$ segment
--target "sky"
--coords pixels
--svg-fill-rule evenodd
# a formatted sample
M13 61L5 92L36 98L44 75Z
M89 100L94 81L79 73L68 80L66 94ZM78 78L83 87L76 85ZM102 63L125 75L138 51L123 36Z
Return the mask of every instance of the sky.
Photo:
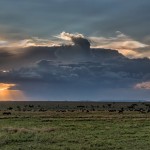
M150 32L149 28L150 24L150 0L91 0L24 0L0 0L0 100L41 100L45 101L58 100L74 101L78 100L91 101L150 101Z

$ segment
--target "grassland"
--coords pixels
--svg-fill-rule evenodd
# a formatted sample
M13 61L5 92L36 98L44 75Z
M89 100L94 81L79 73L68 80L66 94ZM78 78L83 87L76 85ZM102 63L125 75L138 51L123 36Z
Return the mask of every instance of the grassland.
M129 111L127 108L133 104L129 103L127 104L119 103L121 104L99 103L59 103L53 103L48 104L42 103L5 103L0 103L1 112L0 110L0 150L67 150L113 150L111 149L120 150L149 150L150 144L150 113L145 110L149 109L147 104L140 104L134 105L134 109L137 110L142 107L145 111ZM120 108L120 107L125 109L122 113L118 113ZM4 112L11 112L11 115L4 114ZM112 109L117 111L110 112Z

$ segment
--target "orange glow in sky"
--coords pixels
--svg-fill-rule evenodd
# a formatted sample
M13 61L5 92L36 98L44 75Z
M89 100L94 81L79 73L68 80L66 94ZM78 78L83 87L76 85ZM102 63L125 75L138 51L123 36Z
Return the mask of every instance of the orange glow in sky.
M20 100L24 100L25 98L25 97L22 91L18 90L12 90L11 88L16 86L16 84L12 84L0 83L0 101L13 101L14 100L15 101Z
M0 92L4 90L8 90L9 89L12 87L17 86L14 84L12 84L0 83Z

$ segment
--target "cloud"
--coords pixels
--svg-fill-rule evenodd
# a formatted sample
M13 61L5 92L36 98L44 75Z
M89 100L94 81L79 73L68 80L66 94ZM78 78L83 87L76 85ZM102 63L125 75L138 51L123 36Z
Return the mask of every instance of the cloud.
M125 93L130 93L130 97L135 97L135 88L132 87L141 81L149 78L145 76L150 74L149 67L146 62L150 62L150 60L136 59L137 60L123 59L107 59L97 62L83 62L64 64L63 62L59 62L50 60L41 60L37 62L34 66L26 67L8 71L10 72L5 72L1 71L0 76L0 81L5 82L14 83L18 85L18 90L24 91L26 95L33 97L40 98L44 97L45 98L53 98L58 100L68 98L72 99L79 98L87 99L89 96L90 100L92 97L97 99L96 96L106 98L107 96L107 91L109 91L114 97L118 91ZM121 94L118 94L118 97L121 97ZM94 92L95 93L99 94L94 96ZM104 93L106 94L104 97ZM108 55L109 53L105 54ZM138 65L138 67L135 66Z
M90 43L87 38L85 38L83 34L75 33L76 34L71 34L66 32L62 32L62 33L59 34L61 35L55 36L64 40L72 41L76 46L80 46L80 47L89 49L90 47Z
M121 31L132 37L136 38L140 41L145 37L149 35L149 8L150 4L149 0L139 1L141 0L135 0L123 2L119 2L118 0L105 1L103 0L101 1L95 0L92 2L89 0L83 0L82 2L79 0L74 1L64 0L65 1L57 0L53 0L49 1L47 0L43 5L39 0L35 3L30 0L26 0L25 2L19 2L16 0L13 2L10 0L6 1L4 0L0 0L0 5L4 7L0 9L2 10L0 15L1 19L1 24L0 31L1 29L1 34L8 38L15 39L26 38L34 36L47 37L55 35L63 30L66 30L72 32L81 32L87 35L91 35L94 34L99 36L103 35L104 37L109 34L113 34L117 30ZM48 21L51 20L51 23ZM17 3L17 5L13 4Z
M64 32L60 33L60 34L61 35L55 36L64 40L69 40L70 41L75 38L84 38L83 34L77 33L73 34L65 32Z
M143 55L139 52L138 53L138 49L146 48L150 45L145 44L135 40L132 38L124 34L119 31L117 31L115 37L107 37L109 38L101 37L89 37L90 41L92 41L92 47L97 48L104 48L115 49L117 50L124 55L131 58L140 57Z
M116 50L100 48L94 48L86 46L87 42L78 42L81 44L77 44L71 40L72 44L61 45L57 46L32 46L20 48L0 48L0 63L1 61L0 70L0 83L11 83L19 86L14 87L18 90L23 91L27 97L33 97L40 98L44 97L44 99L51 97L55 99L64 98L68 99L81 98L86 99L89 97L91 100L93 96L97 100L99 95L102 99L105 97L97 93L106 94L105 99L107 96L107 90L114 96L117 92L117 90L127 95L127 91L126 93L125 90L130 91L130 97L135 96L136 91L140 90L140 88L135 88L135 85L146 82L150 79L150 72L149 68L150 64L150 60L147 58L138 58L130 59L126 57L120 53ZM71 34L71 36L75 36L79 41L83 41L90 40L83 36ZM124 34L119 33L118 37L111 40L114 41L120 37L120 41L124 41ZM148 97L148 92L143 97ZM68 32L66 36L70 36ZM38 40L42 42L42 38ZM112 93L110 92L112 89Z
M31 97L35 100L44 98L45 99L61 100L68 99L89 99L97 99L102 97L106 99L107 95L107 91L109 91L111 95L115 96L119 91L124 93L130 93L130 98L133 96L135 99L135 90L133 86L140 82L148 79L149 78L145 76L150 74L149 67L150 59L138 59L134 60L119 58L114 59L110 56L109 59L101 59L95 62L84 62L68 63L68 64L54 60L48 60L44 59L37 61L34 65L30 66L23 67L19 69L10 70L6 72L2 71L0 73L0 82L4 82L17 84L17 90L24 91L27 97ZM109 52L105 53L105 57L109 56ZM118 94L118 97L121 97L121 94ZM148 94L145 94L146 97ZM125 88L127 92L125 92ZM129 98L129 96L125 95Z
M85 37L83 34L77 33L72 34L67 32L63 32L56 36L53 36L58 39L44 39L36 37L32 37L27 39L16 41L15 40L9 41L1 41L0 47L2 48L6 47L15 49L29 47L51 47L49 48L58 47L62 47L62 51L60 48L56 54L59 55L64 55L60 57L64 57L65 49L66 51L66 55L67 57L67 53L72 60L74 58L70 56L77 55L77 53L81 55L90 55L91 53L90 48L111 49L118 50L120 53L129 58L136 58L149 57L149 48L150 46L134 39L124 34L119 31L116 31L116 35L111 37L101 37L103 36L97 37ZM67 47L69 49L71 50L67 50Z
M7 48L5 47L10 48L20 48L27 47L36 46L40 46L45 47L43 46L50 47L55 46L59 46L62 44L58 41L53 41L49 39L44 39L36 37L31 37L31 38L20 40L12 40L4 41L0 41L0 48Z
M7 45L9 43L6 41L0 40L0 47L3 47Z
M44 59L39 61L35 64L31 66L23 67L19 69L14 69L6 72L2 71L1 70L0 77L1 81L6 81L4 80L11 82L25 82L30 81L35 82L58 83L56 82L65 83L71 83L79 85L85 85L89 86L91 85L101 87L129 87L141 80L145 80L148 78L145 76L150 74L149 68L150 60L148 59L139 59L133 60L116 57L115 58L109 57L109 59L101 59L98 61L83 62L67 63L61 62L54 60L46 60ZM106 57L109 55L109 51L108 53L105 53Z
M139 83L135 85L135 88L139 89L143 89L150 90L150 81L145 82Z

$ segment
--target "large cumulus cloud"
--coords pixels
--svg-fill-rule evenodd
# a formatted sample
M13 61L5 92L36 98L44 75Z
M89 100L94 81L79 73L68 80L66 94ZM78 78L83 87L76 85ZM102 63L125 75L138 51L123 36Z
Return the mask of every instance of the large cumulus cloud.
M10 48L1 48L0 65L0 83L13 83L17 85L18 90L24 91L27 96L37 98L48 100L59 100L63 99L72 100L95 100L112 98L113 99L117 98L136 99L142 95L145 99L149 96L149 92L142 90L148 85L150 78L150 72L149 68L150 64L150 60L148 58L144 58L130 59L124 56L115 50L98 48L91 48L89 40L84 36L80 34L75 34L63 33L59 36L64 39L69 41L68 45L50 46L51 47L41 46L36 46L14 49L16 50L12 52ZM108 97L107 92L110 93Z
M88 49L90 48L90 41L89 43L88 39L86 39L83 35L78 33L74 34L71 34L66 32L62 32L59 36L56 37L66 40L70 40L75 44L73 45L77 45L83 48Z
M105 49L100 48L94 49L90 47L90 42L86 37L81 34L75 33L77 34L72 34L64 32L61 33L61 34L56 37L61 39L69 41L69 43L67 44L62 44L60 41L58 45L49 45L48 46L49 40L48 43L44 43L47 45L43 45L43 42L47 42L44 40L36 38L36 41L30 40L25 40L19 43L24 43L24 47L23 45L18 47L1 47L0 50L1 56L0 54L1 60L0 58L1 63L0 68L7 68L5 69L12 68L19 68L25 66L34 64L37 61L42 59L60 61L64 63L80 62L93 61L102 61L102 59L107 59L111 58L112 59L117 57L118 59L121 58L125 57L116 51L115 50ZM52 41L50 42L54 44ZM42 43L42 45L38 45ZM40 42L39 43L39 44L36 43Z

